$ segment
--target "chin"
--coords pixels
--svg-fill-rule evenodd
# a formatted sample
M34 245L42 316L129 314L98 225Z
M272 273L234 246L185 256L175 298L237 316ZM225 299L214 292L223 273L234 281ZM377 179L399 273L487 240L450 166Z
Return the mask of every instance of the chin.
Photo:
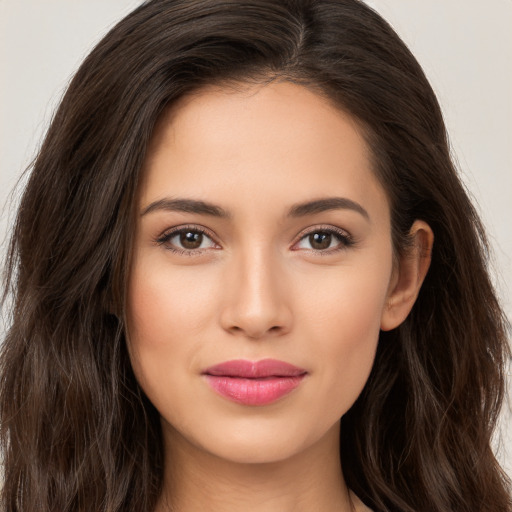
M193 433L188 431L186 441L182 434L177 433L189 448L232 463L245 464L269 464L283 462L306 452L313 446L326 441L332 450L333 443L337 445L339 437L339 421L332 425L324 428L311 430L303 429L295 422L277 423L273 421L251 420L247 419L237 424L232 423L228 426L211 424L209 430Z
M221 445L218 444L211 449L206 448L213 455L226 461L239 464L272 464L282 462L291 459L301 451L302 446L293 443L275 442L269 443L265 440L251 440L231 442L227 441Z

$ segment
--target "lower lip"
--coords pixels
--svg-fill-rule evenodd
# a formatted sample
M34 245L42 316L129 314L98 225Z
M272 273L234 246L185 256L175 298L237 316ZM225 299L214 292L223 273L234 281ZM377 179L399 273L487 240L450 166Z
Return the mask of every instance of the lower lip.
M249 405L258 406L270 404L285 396L298 387L305 375L277 377L263 378L245 378L205 375L208 384L218 393L231 401L245 405Z

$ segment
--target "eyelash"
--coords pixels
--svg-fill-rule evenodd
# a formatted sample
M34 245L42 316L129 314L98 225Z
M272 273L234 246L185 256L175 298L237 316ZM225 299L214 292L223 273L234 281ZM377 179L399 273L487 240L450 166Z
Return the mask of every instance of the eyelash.
M337 239L339 243L336 247L323 250L313 249L302 249L323 256L332 254L346 249L354 245L355 243L351 235L345 231L331 226L327 227L320 226L309 230L300 234L298 241L293 244L295 246L307 237L316 233L322 233L332 235ZM200 226L194 225L174 228L164 233L154 241L159 245L165 245L174 237L183 233L199 233L206 236L215 244L213 237L208 231ZM173 253L188 256L199 256L207 249L183 249L167 245L165 248Z
M339 242L337 246L323 250L315 249L302 249L311 253L315 253L316 255L325 256L345 250L355 244L353 237L347 232L339 228L331 226L318 226L301 233L298 238L298 241L293 244L296 245L306 238L316 233L322 233L334 236Z
M164 245L168 243L172 238L183 233L187 233L191 232L195 233L199 233L208 237L215 243L212 236L208 231L203 228L199 226L193 225L195 226L185 226L177 228L172 229L163 233L160 237L155 240L158 245ZM177 247L173 247L168 244L165 248L170 251L177 254L188 256L197 256L203 253L205 249L181 249Z

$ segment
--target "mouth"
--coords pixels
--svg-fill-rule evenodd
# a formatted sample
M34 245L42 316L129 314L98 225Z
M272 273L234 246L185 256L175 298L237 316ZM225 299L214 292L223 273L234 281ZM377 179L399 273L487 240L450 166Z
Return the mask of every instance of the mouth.
M245 405L260 406L273 403L291 392L298 387L307 374L306 370L282 361L271 359L265 359L255 362L244 360L234 360L224 362L206 369L203 374L207 382L214 391L231 401Z

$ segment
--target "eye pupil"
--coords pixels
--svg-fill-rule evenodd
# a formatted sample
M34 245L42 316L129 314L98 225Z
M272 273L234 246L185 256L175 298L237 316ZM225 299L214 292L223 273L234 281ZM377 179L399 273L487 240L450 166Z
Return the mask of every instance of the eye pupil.
M180 242L183 247L187 249L196 249L200 247L202 243L203 235L202 233L188 231L190 232L184 232L180 234Z
M322 232L317 232L309 235L309 239L311 246L315 249L326 249L330 247L331 243L332 236L330 233Z

